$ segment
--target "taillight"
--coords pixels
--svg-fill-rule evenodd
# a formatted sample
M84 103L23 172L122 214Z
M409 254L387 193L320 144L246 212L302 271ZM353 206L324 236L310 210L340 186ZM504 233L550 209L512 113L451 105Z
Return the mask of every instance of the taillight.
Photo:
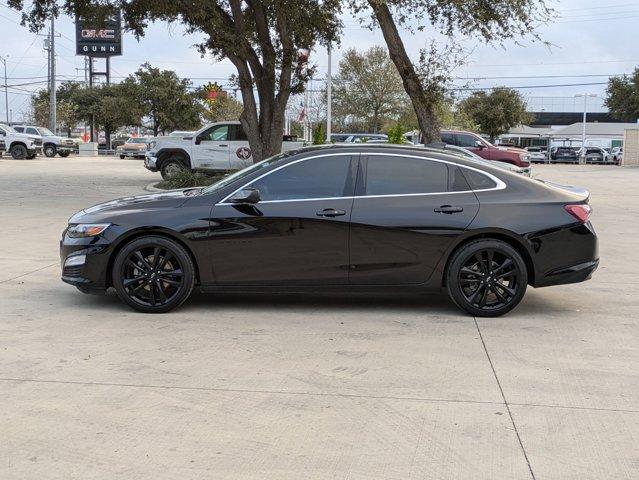
M591 211L591 207L587 204L573 204L569 205L564 205L565 210L581 223L584 224L588 221Z

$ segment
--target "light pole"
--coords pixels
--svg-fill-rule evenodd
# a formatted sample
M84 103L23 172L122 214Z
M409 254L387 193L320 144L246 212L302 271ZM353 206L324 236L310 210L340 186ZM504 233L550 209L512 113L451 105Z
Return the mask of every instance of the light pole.
M7 68L6 57L1 57L0 55L0 60L3 62L4 66L4 78L5 100L5 109L6 123L9 124L9 117L8 96L7 74Z
M326 122L326 139L327 143L331 143L332 109L332 65L331 46L329 43L328 48L328 56L327 79L327 102L326 113L327 117Z
M586 135L587 108L587 101L588 97L594 98L598 96L595 94L582 93L584 94L575 94L574 97L577 98L583 97L584 99L583 121L582 126L582 149L585 149Z

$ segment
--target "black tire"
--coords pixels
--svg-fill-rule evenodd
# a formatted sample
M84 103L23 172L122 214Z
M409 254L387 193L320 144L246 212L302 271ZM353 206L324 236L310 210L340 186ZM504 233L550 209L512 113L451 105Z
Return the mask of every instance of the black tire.
M59 156L63 158L65 158L69 156L70 154L70 152L66 151L62 152L58 152Z
M26 159L32 160L32 159L36 158L36 154L32 154L32 155L27 156Z
M125 159L125 155L120 155L119 158L121 159Z
M181 159L173 157L163 162L162 163L161 170L161 175L164 180L168 180L172 176L181 171L185 171L187 169Z
M28 154L28 152L25 146L23 145L18 144L11 147L10 153L13 159L17 160L21 160L26 158Z
M446 274L446 279L448 291L451 298L456 305L467 312L478 317L497 317L507 313L517 306L524 296L527 286L527 270L526 265L520 254L510 245L500 240L492 239L482 239L469 242L455 252L449 263Z
M193 289L195 281L195 268L192 260L185 248L175 241L164 237L156 236L145 236L134 240L124 246L115 259L112 272L112 283L120 299L136 310L146 313L164 313L180 306L190 295Z
M44 146L43 151L43 152L45 156L50 158L55 156L57 152L57 149L55 145L54 145L49 144Z

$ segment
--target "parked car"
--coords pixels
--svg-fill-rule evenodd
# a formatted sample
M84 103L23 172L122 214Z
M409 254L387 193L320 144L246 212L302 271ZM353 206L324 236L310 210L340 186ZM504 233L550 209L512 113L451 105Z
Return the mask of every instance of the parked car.
M543 147L536 146L526 147L526 151L529 153L531 162L534 163L543 163L547 161L547 149Z
M614 147L611 152L610 154L610 158L614 164L618 165L621 163L623 155L623 146L619 147Z
M156 137L154 143L146 154L145 167L154 172L159 171L165 180L180 170L201 171L224 171L244 168L253 163L252 154L248 140L239 121L213 123L203 128L190 137ZM284 141L281 150L285 151L301 147L305 143L293 141Z
M519 167L526 168L530 167L530 154L523 149L499 146L495 146L480 136L471 132L443 130L441 133L441 139L444 143L467 149L484 159L498 161L515 165Z
M117 135L116 137L111 140L111 148L115 150L119 147L125 144L130 137L132 136L128 135Z
M30 135L18 132L8 125L4 124L0 124L0 138L4 141L6 151L11 154L13 159L31 159L35 158L37 154L41 152L42 146L42 138L38 135Z
M331 142L342 143L358 143L367 142L373 140L388 140L388 136L384 134L370 133L358 133L354 134L350 133L342 133L338 134L331 134Z
M128 158L135 158L144 159L152 141L151 139L142 137L130 137L124 144L116 149L116 153L121 159Z
M598 265L597 237L590 223L589 193L581 188L551 185L455 155L422 147L356 144L316 146L282 153L253 165L204 188L194 188L118 199L83 210L71 217L61 239L62 280L87 293L99 293L112 286L121 300L136 310L152 313L166 312L182 304L195 288L206 291L243 290L370 290L379 292L445 290L459 307L476 316L497 316L507 313L520 302L529 284L536 287L579 282L589 279Z
M576 151L573 147L563 146L556 147L551 147L551 161L559 163L561 162L566 163L578 163L578 156Z
M460 155L465 158L475 161L481 164L485 164L502 169L530 177L532 174L532 166L524 167L518 167L512 164L491 160L486 160L467 149L443 143L434 143L426 145L427 148L431 148L442 149L449 153Z
M600 147L586 147L585 149L581 148L577 153L580 159L582 159L586 163L608 163L609 154L606 150Z
M71 138L64 137L56 135L47 128L27 125L16 125L12 128L18 132L30 135L39 136L42 138L42 151L46 157L53 157L57 154L61 157L68 157L72 151L74 151L76 144Z

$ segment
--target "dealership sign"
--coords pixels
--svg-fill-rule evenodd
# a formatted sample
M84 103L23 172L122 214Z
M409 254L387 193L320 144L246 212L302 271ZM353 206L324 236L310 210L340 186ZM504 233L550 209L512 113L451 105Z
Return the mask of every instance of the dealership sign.
M88 22L81 18L76 17L76 54L94 57L107 57L121 55L122 51L121 20L119 13L97 24L94 22Z

